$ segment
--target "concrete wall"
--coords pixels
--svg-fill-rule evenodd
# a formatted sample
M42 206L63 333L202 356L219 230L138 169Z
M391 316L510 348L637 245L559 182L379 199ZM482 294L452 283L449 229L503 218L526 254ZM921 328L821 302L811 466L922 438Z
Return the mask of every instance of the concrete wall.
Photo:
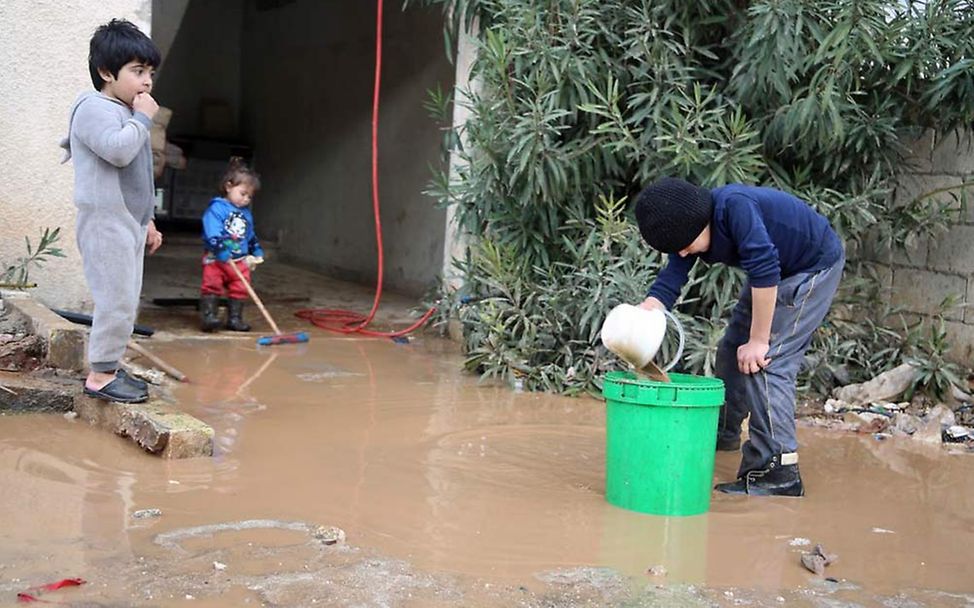
M370 182L370 141L374 48L375 3L362 0L298 1L266 4L278 7L263 11L251 0L245 14L243 69L244 134L254 145L257 165L265 182L254 208L259 232L264 237L279 238L282 255L295 262L332 273L339 277L370 283L375 280L376 260ZM453 85L453 69L443 52L441 11L400 8L400 4L386 5L384 24L384 51L380 132L380 189L385 247L385 278L387 287L417 295L434 283L442 268L446 214L421 192L430 178L429 164L439 162L440 135L422 107L426 90L439 83L447 90Z
M482 85L480 80L472 77L471 71L477 57L477 46L476 37L479 31L479 21L475 21L470 30L463 29L458 36L456 54L455 86L452 122L453 129L459 134L460 146L466 148L468 144L467 132L463 127L471 116L470 103L470 96L479 92ZM456 264L465 262L469 255L469 238L459 227L457 205L450 205L447 209L442 276L446 287L459 290L463 283L463 274ZM454 148L450 154L449 178L451 184L456 183L462 170L466 168L466 162ZM454 336L459 341L460 337Z
M77 94L92 88L87 65L88 44L92 33L100 25L115 17L128 18L148 33L150 25L151 0L3 0L0 6L0 98L0 261L8 263L25 254L23 236L30 236L35 243L42 227L62 227L62 248L69 258L52 260L43 270L31 272L31 278L40 285L33 293L44 302L64 307L82 307L89 299L80 268L80 259L74 241L73 166L59 164L63 151L56 145L67 132L68 111Z
M174 111L168 130L169 135L188 134L203 134L200 122L200 102L204 99L225 100L233 111L233 123L239 124L241 101L241 73L243 6L242 0L194 0L187 3L180 22L173 23L180 15L176 5L167 5L165 12L153 19L157 26L165 24L165 32L171 32L174 27L178 30L172 40L155 84L154 95L160 104Z
M190 0L152 0L152 39L160 51L165 63L167 56L181 25L183 16Z
M885 276L892 303L909 312L927 316L935 314L941 302L950 295L974 304L974 196L970 196L972 204L965 209L960 221L945 233L932 238L917 238L902 252L881 252L879 258L887 270ZM928 132L924 137L914 143L908 169L900 177L894 195L896 204L904 204L921 195L940 189L974 181L974 140L969 132L959 136L955 133L940 137ZM974 306L954 308L946 316L951 343L951 357L966 365L974 365ZM935 195L957 207L959 190ZM974 187L968 187L967 192L974 195Z

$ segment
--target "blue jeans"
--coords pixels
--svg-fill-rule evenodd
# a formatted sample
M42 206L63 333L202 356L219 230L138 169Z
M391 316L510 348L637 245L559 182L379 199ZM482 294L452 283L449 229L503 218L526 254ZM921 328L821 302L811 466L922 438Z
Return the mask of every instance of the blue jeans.
M762 469L774 455L794 452L798 449L795 418L796 380L813 334L826 316L841 278L845 260L844 256L829 268L811 273L800 273L779 282L768 355L772 362L764 370L752 375L739 373L737 363L737 348L749 341L752 307L751 286L745 285L728 327L718 347L716 373L725 383L726 399L721 411L718 426L718 437L729 439L739 437L742 421L749 415L749 439L742 447L742 459L738 474L739 478L751 470Z

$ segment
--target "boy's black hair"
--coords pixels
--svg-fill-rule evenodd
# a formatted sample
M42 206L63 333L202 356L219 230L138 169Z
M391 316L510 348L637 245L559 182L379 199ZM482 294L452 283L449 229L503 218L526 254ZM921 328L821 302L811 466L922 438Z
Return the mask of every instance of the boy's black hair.
M89 69L93 87L100 92L106 83L99 74L99 69L107 70L116 77L123 66L132 61L137 60L151 67L158 67L161 63L161 55L155 44L140 30L132 23L123 19L112 19L110 22L99 27L91 38L89 52Z
M645 188L638 196L635 209L636 218L643 239L653 248L664 253L676 253L689 246L700 234L710 222L713 211L713 204L710 190L695 185L678 178L664 177Z

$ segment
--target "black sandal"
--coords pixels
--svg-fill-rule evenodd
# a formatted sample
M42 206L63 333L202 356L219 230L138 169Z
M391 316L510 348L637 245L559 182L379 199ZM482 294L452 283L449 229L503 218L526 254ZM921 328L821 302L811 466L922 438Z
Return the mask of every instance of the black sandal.
M123 368L119 367L116 371L116 377L121 379L141 390L146 391L148 388L148 383L130 374Z
M83 393L87 396L113 402L124 403L142 403L149 399L147 390L138 388L119 377L118 376L99 390L91 389L85 384Z

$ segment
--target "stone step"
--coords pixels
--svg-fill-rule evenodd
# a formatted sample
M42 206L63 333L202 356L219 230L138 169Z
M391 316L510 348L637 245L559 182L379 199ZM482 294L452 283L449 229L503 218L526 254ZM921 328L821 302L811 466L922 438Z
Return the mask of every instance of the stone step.
M84 367L87 336L87 328L72 323L64 319L27 294L4 292L2 301L4 308L21 317L26 323L31 333L42 339L46 346L46 364L50 367L67 370L80 370Z
M75 399L75 410L81 419L91 424L132 440L146 451L167 459L177 459L209 456L213 455L214 431L209 425L158 400L151 400L142 404L119 404L81 396Z
M0 396L0 413L48 413L69 412L74 409L75 396L78 392L79 382L59 378L49 379L15 372L0 372Z

